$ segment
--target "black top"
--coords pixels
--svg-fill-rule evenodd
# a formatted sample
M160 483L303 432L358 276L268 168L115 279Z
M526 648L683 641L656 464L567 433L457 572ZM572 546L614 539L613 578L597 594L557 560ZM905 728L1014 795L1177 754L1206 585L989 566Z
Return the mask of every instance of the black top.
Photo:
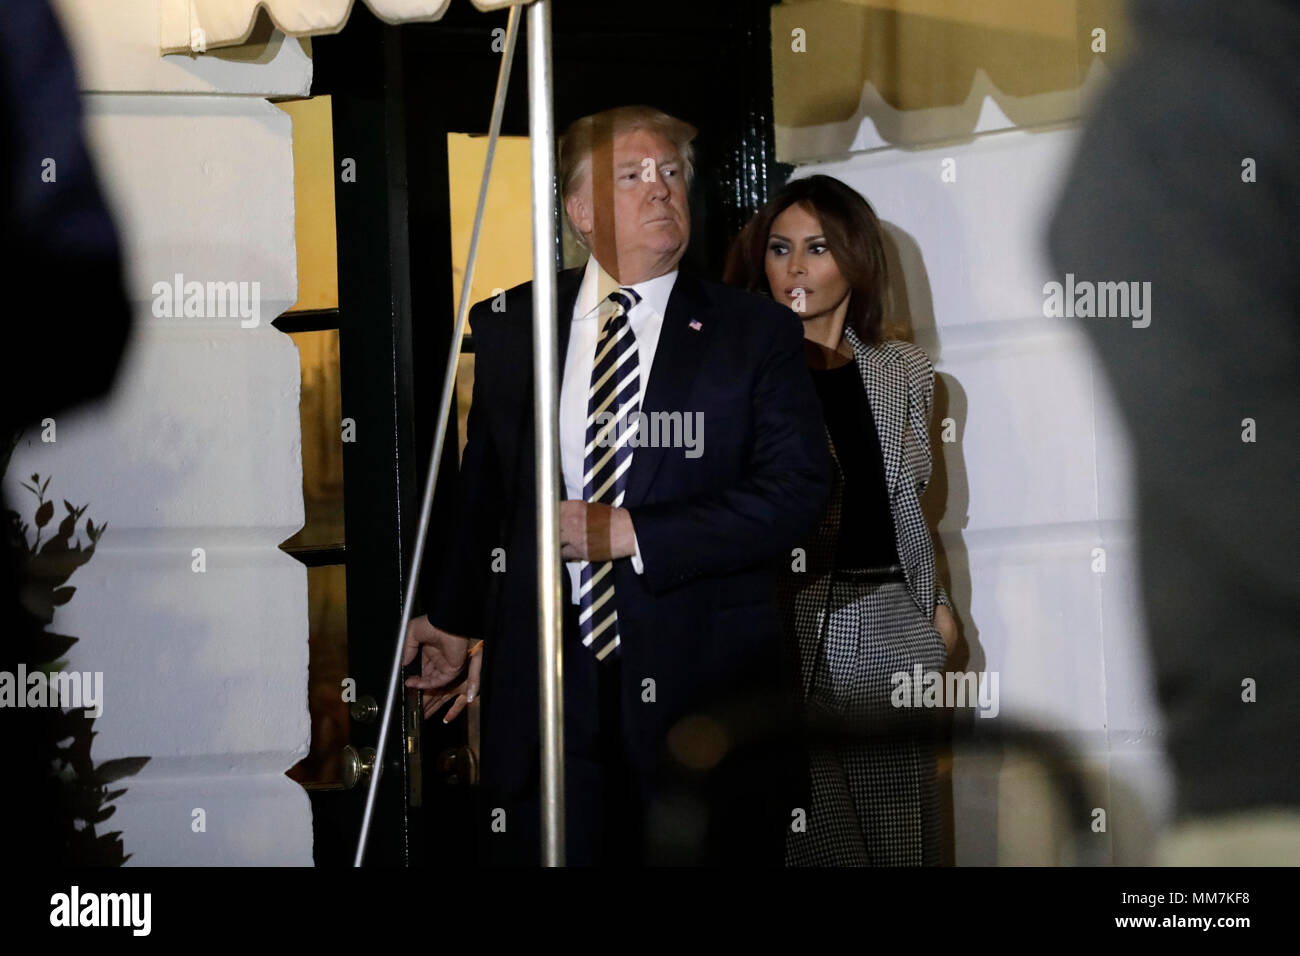
M899 564L892 514L888 497L881 446L868 398L856 363L851 361L833 369L812 369L811 373L822 404L824 418L844 479L843 495L836 555L836 569L854 569L882 567Z

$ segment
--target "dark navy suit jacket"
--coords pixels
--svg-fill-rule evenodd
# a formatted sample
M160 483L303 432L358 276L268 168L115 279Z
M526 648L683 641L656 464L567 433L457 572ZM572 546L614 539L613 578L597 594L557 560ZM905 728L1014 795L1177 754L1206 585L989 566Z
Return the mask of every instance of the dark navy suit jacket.
M624 749L644 791L651 797L664 771L664 736L681 719L756 702L759 715L776 716L797 687L797 660L774 605L774 573L819 520L829 488L830 462L819 402L806 367L800 320L789 310L763 297L679 272L671 293L641 410L703 414L702 454L688 458L683 448L639 447L634 452L623 505L631 514L645 570L638 575L627 557L614 562L624 675ZM431 623L453 633L484 639L482 772L484 784L508 792L535 785L538 754L537 573L531 282L508 290L502 312L480 302L470 313L475 345L475 380L458 492L458 522L451 556L441 555L442 574L423 588ZM558 360L562 375L571 317L583 270L573 268L558 276ZM751 781L757 799L775 799L782 819L790 820L774 759L769 777ZM568 574L561 574L565 613L575 612ZM506 573L491 572L495 548L505 549ZM645 679L654 680L654 702L644 701Z

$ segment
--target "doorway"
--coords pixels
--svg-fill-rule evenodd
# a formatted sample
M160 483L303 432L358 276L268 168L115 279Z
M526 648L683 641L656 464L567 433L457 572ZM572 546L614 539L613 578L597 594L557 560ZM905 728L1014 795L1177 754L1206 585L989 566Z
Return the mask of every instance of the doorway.
M276 324L337 364L339 417L354 426L350 442L339 425L341 540L291 549L336 597L319 605L335 621L333 637L320 641L320 727L313 709L313 752L320 786L311 786L318 866L349 863L359 828L364 787L339 787L370 758L405 582L460 286L456 265L469 241L464 207L472 212L508 14L481 14L468 4L452 4L441 22L389 27L358 4L343 32L313 41L314 95L329 97L337 259L337 307L288 313ZM629 102L653 105L695 124L697 178L691 202L692 238L681 268L715 279L720 275L730 240L788 172L773 160L769 0L721 0L712 4L666 0L648 18L641 7L593 0L567 0L553 8L554 111L559 130L579 116ZM418 720L410 698L396 717L367 863L435 866L471 854L465 820L474 783L473 717L448 724ZM528 191L520 186L517 153L527 151L526 45L521 34L508 95L494 181L505 194L500 216L528 220ZM458 349L462 385L439 466L442 490L454 481L473 361L473 329ZM507 288L532 275L498 236L499 265L493 265L492 234L484 234L476 289ZM424 574L435 574L450 502L444 493L435 500ZM351 678L356 701L334 701L333 686ZM628 50L654 51L654 59L629 56ZM553 267L581 264L561 255Z

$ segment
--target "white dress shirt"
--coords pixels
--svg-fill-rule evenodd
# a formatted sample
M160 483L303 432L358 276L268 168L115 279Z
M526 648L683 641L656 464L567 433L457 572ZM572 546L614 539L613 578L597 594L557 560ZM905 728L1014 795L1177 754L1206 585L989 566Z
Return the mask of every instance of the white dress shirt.
M614 306L599 307L609 294L621 286L600 267L593 255L589 256L574 307L559 400L559 431L562 474L568 500L583 500L586 429L590 383L597 340L601 325ZM628 318L636 343L640 383L639 403L643 400L670 294L677 276L677 269L668 273L631 286L642 298L630 311ZM581 561L565 562L571 581L574 605L579 603ZM639 575L643 568L638 547L632 559L634 569Z

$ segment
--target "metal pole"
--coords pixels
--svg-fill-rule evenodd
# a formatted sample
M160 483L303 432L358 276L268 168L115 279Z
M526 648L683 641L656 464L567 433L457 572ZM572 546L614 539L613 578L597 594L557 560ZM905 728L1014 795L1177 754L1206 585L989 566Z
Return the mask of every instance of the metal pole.
M564 866L565 829L564 824L563 725L560 560L558 520L559 483L555 249L557 228L553 195L554 169L550 0L536 0L528 6L528 74L533 226L533 316L535 439L538 514L537 523L539 611L539 698L540 712L542 857L545 866Z
M369 781L362 823L354 859L354 867L361 867L367 846L399 681L406 633L419 580L437 476L456 383L460 346L465 326L496 145L498 140L519 24L518 7L512 7L509 14L506 43L500 67L490 124L487 147L471 241L445 373L434 442L429 462L415 544L405 591L402 617L397 634L396 649L388 682L375 758Z

